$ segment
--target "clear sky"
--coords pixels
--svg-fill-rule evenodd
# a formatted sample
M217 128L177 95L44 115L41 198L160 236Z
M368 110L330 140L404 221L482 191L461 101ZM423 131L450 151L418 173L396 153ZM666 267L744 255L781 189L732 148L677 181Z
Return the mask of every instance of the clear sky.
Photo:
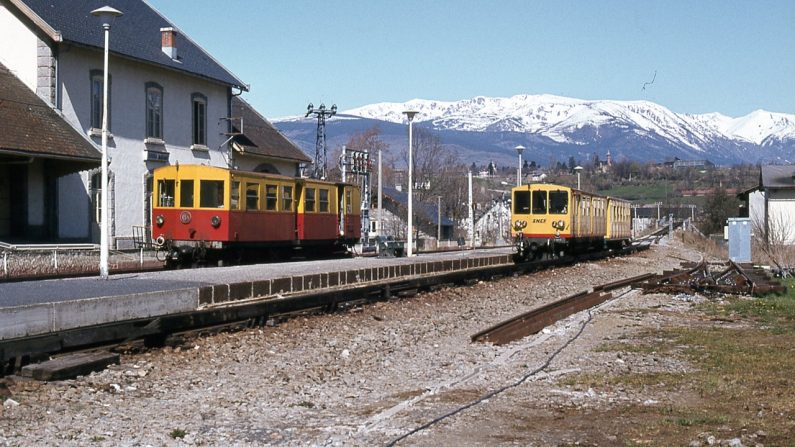
M341 111L376 102L402 102L412 99L458 100L481 96L507 96L545 93L584 99L651 100L679 113L719 112L736 118L758 109L795 114L795 0L734 1L730 0L545 0L391 0L149 0L151 4L252 88L243 96L268 118L302 114L308 103L336 103Z

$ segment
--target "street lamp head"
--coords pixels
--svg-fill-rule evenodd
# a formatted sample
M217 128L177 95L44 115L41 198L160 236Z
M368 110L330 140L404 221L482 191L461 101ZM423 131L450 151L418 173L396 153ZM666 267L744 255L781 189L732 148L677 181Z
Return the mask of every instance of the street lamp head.
M319 109L321 112L325 111L326 108L323 102L320 106Z
M91 11L91 14L99 18L104 29L105 28L110 28L115 18L124 14L120 11L107 5L100 8Z
M401 112L406 115L409 122L411 122L414 118L419 112L417 111L411 110L408 110Z
M526 148L524 146L520 145L519 145L515 147L515 149L520 156Z
M331 115L335 115L337 111L337 107L336 104L333 104L331 108Z
M307 107L307 112L311 112L314 108L314 107L313 103L309 103Z
M584 168L581 166L577 166L573 168L575 171L579 172L583 170Z

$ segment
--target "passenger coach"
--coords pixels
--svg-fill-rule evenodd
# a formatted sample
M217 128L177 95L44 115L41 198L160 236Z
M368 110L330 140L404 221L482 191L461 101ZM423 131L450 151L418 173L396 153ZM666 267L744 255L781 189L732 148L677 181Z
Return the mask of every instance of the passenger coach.
M316 254L329 254L355 244L361 236L360 219L360 191L355 185L261 173L239 171L200 165L175 165L158 168L154 173L155 197L152 213L152 234L158 244L166 253L166 264L200 263L209 260L225 260L241 261L247 258L280 258L289 256L294 249L301 248Z
M551 184L529 184L512 188L512 223L511 234L514 239L517 251L516 258L520 261L539 259L546 255L562 256L567 253L583 252L610 246L621 246L630 240L630 203L624 200L585 192L577 189Z

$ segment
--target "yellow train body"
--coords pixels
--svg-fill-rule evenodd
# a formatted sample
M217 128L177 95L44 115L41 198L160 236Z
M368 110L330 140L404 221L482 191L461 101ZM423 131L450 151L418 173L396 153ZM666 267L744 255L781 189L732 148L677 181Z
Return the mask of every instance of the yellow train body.
M512 188L512 206L511 235L515 239L519 256L524 259L539 258L545 253L554 254L573 251L584 251L602 247L606 244L623 244L630 238L630 205L626 200L603 196L560 185L550 184L528 184Z

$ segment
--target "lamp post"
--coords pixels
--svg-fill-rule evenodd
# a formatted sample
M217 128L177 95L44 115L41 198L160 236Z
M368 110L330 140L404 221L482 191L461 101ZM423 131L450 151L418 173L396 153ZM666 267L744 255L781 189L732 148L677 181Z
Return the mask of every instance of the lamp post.
M437 196L437 247L438 249L438 245L441 240L441 196Z
M99 272L102 279L108 279L109 237L109 224L108 171L108 150L107 146L108 132L108 82L109 34L112 23L115 18L124 14L108 5L91 11L91 14L100 19L104 33L103 93L102 133L101 140L102 147L101 160L101 214L100 237L100 259Z
M576 171L577 179L577 189L581 189L580 174L580 173L584 168L581 166L577 166L573 169Z
M418 111L408 110L403 112L401 112L407 116L409 127L409 149L408 172L408 233L407 256L409 257L413 256L413 174L413 152L412 147L413 143L412 122Z
M525 147L521 145L514 147L518 154L519 163L518 167L517 176L517 186L521 186L522 182L522 153L525 149Z

